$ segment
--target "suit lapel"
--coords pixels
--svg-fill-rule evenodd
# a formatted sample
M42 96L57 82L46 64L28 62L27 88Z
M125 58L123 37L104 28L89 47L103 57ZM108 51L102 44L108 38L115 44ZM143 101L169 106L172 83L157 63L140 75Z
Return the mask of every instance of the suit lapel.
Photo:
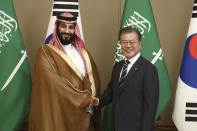
M126 77L122 87L119 89L119 93L123 93L122 92L125 88L129 88L126 86L129 80L132 79L133 76L140 70L143 65L144 58L141 56L139 58L134 64L131 68Z

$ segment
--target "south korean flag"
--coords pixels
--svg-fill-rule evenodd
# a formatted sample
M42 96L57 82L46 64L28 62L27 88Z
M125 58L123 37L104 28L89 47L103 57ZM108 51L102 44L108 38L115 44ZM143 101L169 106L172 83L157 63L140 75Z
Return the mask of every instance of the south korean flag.
M173 120L176 126L179 131L197 131L197 0L194 0L194 4L192 13L192 17L190 23L186 42L181 66L180 73L177 86L175 101L173 116Z

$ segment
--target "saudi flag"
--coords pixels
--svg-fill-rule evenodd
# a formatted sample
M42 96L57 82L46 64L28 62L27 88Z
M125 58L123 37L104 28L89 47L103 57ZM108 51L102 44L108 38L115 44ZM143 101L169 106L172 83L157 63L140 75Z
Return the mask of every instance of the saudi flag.
M173 120L176 126L179 131L197 131L197 0L195 0L193 9L192 16L189 27L187 38L185 45L184 53L183 55L181 68L177 86L175 101L173 116Z
M26 51L24 47L23 40L22 40L14 9L12 0L0 0L0 131L13 131L18 130L23 122L27 117L29 110L31 91L31 80L29 68L27 58Z
M136 28L141 32L142 36L142 44L140 54L156 66L159 75L160 89L159 103L156 115L156 120L159 118L160 114L168 102L171 96L171 85L166 67L166 66L160 45L160 43L157 32L153 14L150 2L149 0L126 0L123 14L121 26L120 28L123 28L129 26ZM103 131L110 131L111 127L110 128L112 115L111 113L112 111L111 105L110 105L106 107L104 114L103 127ZM124 55L122 54L121 49L120 42L118 42L116 50L115 61L115 62L119 62L120 60L124 59Z
M81 20L79 4L78 0L54 0L53 5L52 12L51 10L51 15L48 27L47 36L45 41L45 45L46 43L47 45L52 38L53 36L54 28L56 19L56 15L57 16L62 13L67 12L71 13L72 14L76 17L77 17L77 21L79 26L81 38L82 38L82 47L84 47L84 39L83 35L82 24Z

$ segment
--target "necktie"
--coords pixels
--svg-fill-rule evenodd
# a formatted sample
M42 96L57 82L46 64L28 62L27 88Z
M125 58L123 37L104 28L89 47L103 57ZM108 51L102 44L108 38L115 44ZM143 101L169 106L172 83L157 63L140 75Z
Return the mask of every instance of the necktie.
M119 82L119 86L121 86L122 82L123 84L124 79L127 74L127 70L128 64L131 62L127 60L126 60L123 66L122 72Z

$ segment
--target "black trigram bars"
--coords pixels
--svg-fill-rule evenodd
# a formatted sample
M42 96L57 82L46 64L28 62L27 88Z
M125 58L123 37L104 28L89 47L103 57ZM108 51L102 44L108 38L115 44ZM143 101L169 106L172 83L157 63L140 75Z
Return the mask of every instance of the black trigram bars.
M186 113L185 111L186 115L190 115L191 116L186 116L185 119L185 121L192 122L197 122L197 103L188 103L190 102L186 103Z
M193 9L192 18L197 18L197 0L195 0L194 3Z
M72 13L75 17L78 17L79 13L79 5L78 0L54 0L53 10L53 14L51 15L56 16L64 12L68 12Z

